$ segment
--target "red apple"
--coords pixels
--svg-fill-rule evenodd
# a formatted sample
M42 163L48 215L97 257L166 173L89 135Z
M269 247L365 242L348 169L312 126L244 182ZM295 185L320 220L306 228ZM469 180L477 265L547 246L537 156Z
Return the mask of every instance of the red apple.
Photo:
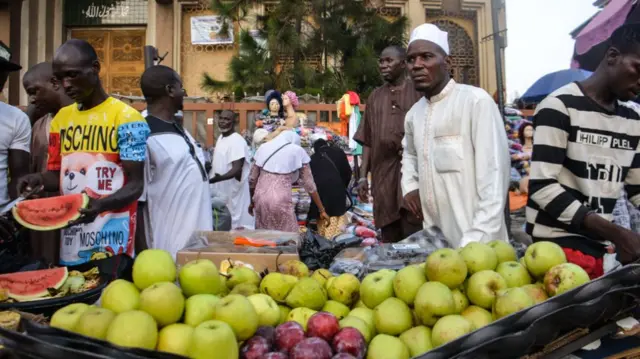
M357 358L351 355L352 354L344 353L339 353L335 355L330 359L355 359Z
M347 327L340 330L334 337L332 343L333 348L336 353L347 353L358 359L363 359L366 353L367 345L365 340L359 330L351 327Z
M258 359L271 350L271 346L269 345L268 340L260 336L254 336L245 342L240 349L240 359Z
M301 341L293 347L290 352L290 359L331 359L332 355L333 355L332 350L328 343L322 339L317 337L311 337L305 339Z
M284 353L280 352L270 352L259 358L262 359L288 359L288 355Z
M307 335L310 337L318 337L325 340L325 341L330 342L335 335L340 329L339 321L335 315L331 313L327 312L318 312L310 317L307 323Z
M259 336L266 338L271 348L275 342L275 328L270 326L262 326L257 329L257 330L254 336Z
M278 351L287 353L297 344L305 338L305 333L303 327L297 322L290 321L282 324L276 327L275 332L275 345Z

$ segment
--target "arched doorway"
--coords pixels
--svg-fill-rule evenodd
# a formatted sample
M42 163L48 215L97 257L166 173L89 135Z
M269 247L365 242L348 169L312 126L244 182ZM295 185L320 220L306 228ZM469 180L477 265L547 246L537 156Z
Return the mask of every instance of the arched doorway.
M450 50L450 55L452 62L452 75L455 81L470 85L479 86L478 64L476 55L477 53L474 41L465 29L454 21L445 18L430 21L448 34Z

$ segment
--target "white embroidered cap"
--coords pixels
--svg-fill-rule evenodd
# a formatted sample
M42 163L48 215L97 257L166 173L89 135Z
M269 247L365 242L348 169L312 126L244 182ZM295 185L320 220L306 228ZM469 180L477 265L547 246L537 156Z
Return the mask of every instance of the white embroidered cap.
M425 23L415 28L412 32L410 37L409 44L417 40L424 40L432 42L436 44L442 48L447 55L451 54L450 53L448 38L448 33L439 29L436 25L429 23Z

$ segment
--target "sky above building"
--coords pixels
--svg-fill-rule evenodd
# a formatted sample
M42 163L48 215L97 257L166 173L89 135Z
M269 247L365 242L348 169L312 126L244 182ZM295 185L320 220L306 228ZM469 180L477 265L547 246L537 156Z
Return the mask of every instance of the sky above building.
M574 42L569 33L594 14L598 9L592 5L595 0L506 0L508 39L508 46L506 50L506 75L507 97L509 101L522 94L539 78L548 73L569 68L574 46Z

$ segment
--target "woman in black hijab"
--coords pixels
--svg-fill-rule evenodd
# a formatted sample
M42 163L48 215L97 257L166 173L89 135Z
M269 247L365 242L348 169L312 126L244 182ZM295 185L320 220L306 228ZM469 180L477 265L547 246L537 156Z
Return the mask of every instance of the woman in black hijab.
M324 139L319 139L314 142L314 153L311 157L310 167L316 184L318 193L327 213L330 218L328 223L318 220L318 232L326 238L330 238L340 233L339 227L344 224L344 215L350 206L351 200L347 190L352 177L352 170L346 155L343 150L329 145ZM318 219L318 208L312 202L308 216L309 220Z

